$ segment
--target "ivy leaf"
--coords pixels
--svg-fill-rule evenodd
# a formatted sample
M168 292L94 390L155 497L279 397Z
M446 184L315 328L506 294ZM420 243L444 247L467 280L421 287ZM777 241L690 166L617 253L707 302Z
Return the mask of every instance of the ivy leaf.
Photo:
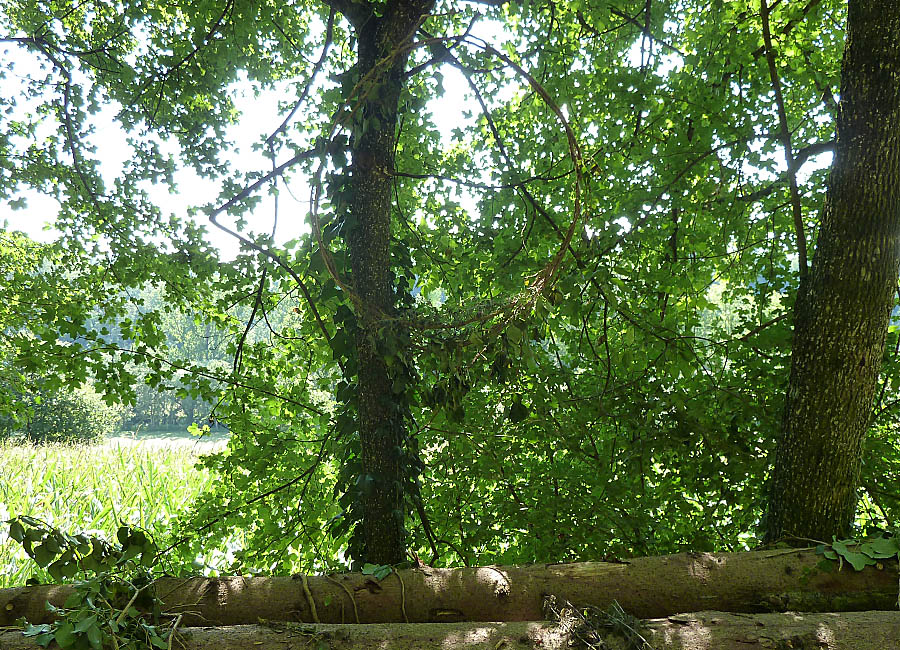
M47 567L53 560L56 556L56 553L45 543L33 548L32 557L37 564L42 567Z
M96 616L88 616L75 624L74 629L75 633L83 633L92 627L96 625L97 621Z
M82 595L76 591L69 595L64 603L64 607L70 609L77 608L82 601Z
M102 634L99 626L93 625L86 630L86 635L89 643L94 650L100 650L102 647Z
M861 552L872 558L890 558L900 555L900 546L897 538L887 538L883 537L868 541L863 543L860 548Z
M55 631L54 638L61 648L65 649L73 646L76 642L78 638L75 634L73 625L67 621L60 624L60 625Z
M154 634L151 638L150 641L153 646L162 650L166 650L170 647L167 641L158 635Z
M23 526L19 520L14 520L10 521L9 536L14 540L19 543L23 542L25 531Z
M518 423L526 419L529 414L528 408L523 404L521 400L518 400L510 406L508 416L511 422Z
M51 624L45 624L33 625L27 622L23 631L23 636L29 637L36 636L49 633L51 629Z
M857 571L861 571L868 565L874 565L876 561L862 553L849 551L843 556L853 567Z
M857 551L850 550L848 544L855 544L854 540L846 540L842 541L834 540L832 546L836 554L847 561L853 566L855 570L860 571L867 566L875 563L873 559ZM828 556L826 551L826 557Z
M370 575L374 577L379 581L383 579L393 571L390 565L377 565L369 563L365 563L360 572L364 575Z

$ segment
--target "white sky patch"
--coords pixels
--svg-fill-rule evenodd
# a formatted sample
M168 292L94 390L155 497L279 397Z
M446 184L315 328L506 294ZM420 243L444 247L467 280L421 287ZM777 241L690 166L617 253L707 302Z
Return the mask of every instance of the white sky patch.
M431 100L428 104L428 108L431 112L436 126L441 135L442 147L446 149L452 146L455 139L453 132L458 129L465 131L474 126L480 113L480 107L472 92L468 82L460 70L450 65L441 65L440 71L443 76L444 97Z
M650 62L654 64L653 69L654 73L661 77L666 77L671 72L683 66L683 59L680 54L664 48L658 43L650 39L644 41L644 48L642 53L642 37L638 37L627 52L625 57L629 65L637 69L642 66L642 55L645 63L652 49L652 58ZM677 26L672 23L666 25L669 31L673 31Z
M52 224L55 220L58 210L58 203L53 199L32 191L20 193L28 201L26 209L20 210L13 210L5 203L0 204L0 229L7 230L18 230L24 232L34 240L46 243L53 241L59 236L59 232L52 228Z
M815 171L831 167L833 160L833 152L828 151L809 158L801 168L797 172L797 181L800 186L807 184L810 180L811 176Z
M227 129L227 139L235 144L222 164L244 172L265 172L271 169L271 160L252 147L269 133L260 131L261 124L273 130L284 119L278 108L278 97L284 97L284 88L267 91L256 97L247 81L235 84L230 91L241 114L239 121ZM95 130L88 140L97 147L96 157L100 160L99 170L105 184L110 187L123 172L124 164L132 158L133 151L127 142L128 135L115 120L118 107L114 102L89 119ZM190 168L178 167L175 174L176 187L174 194L167 185L143 187L163 213L185 216L188 207L218 202L219 182L201 177ZM0 204L0 226L24 232L38 241L51 241L60 235L52 226L60 207L57 201L32 189L24 188L17 195L27 201L25 209L14 209L7 203ZM309 198L309 185L305 180L297 181L287 175L278 181L283 191L280 195L278 227L275 242L282 243L310 230L306 220ZM262 201L251 214L245 215L249 231L267 234L271 232L274 213L274 200L265 187L259 190ZM205 216L196 218L197 222L207 226L207 240L222 251L223 257L230 258L237 253L239 245L235 238L214 227ZM2 58L13 63L18 70L40 75L40 63L34 56L19 49L7 48ZM16 77L8 77L7 91L22 96L27 79L19 74L20 91L15 90ZM47 128L38 128L37 143L52 135L56 125L49 119ZM159 143L163 152L177 152L178 144L174 141ZM218 220L227 226L233 226L233 220L223 214ZM26 101L15 110L24 111L31 109ZM24 148L29 144L22 140L19 144ZM16 119L14 114L6 119Z
M626 233L630 232L631 228L631 223L629 219L625 217L621 217L612 221L621 227L622 232Z
M226 137L235 144L222 163L233 171L265 173L273 167L270 158L254 147L284 120L284 109L277 104L294 89L290 83L256 94L248 81L240 80L229 89L240 113L239 121L226 130ZM456 128L464 132L475 124L481 110L462 72L445 64L441 69L444 79L445 95L431 100L428 105L446 148L452 146ZM174 194L167 185L143 187L163 213L185 217L187 207L219 202L220 182L203 178L191 169L179 166L175 173L176 188ZM96 131L89 141L97 145L100 172L106 185L112 185L134 153L126 141L127 135L116 120L117 105L111 103L91 119ZM57 216L59 206L55 200L30 189L24 189L17 194L28 202L23 210L14 210L7 204L0 204L0 226L22 231L38 241L51 241L60 235L51 225ZM278 220L275 241L279 245L310 231L307 216L309 211L310 189L306 175L288 173L279 179ZM262 199L253 211L244 215L248 231L268 235L272 229L276 202L265 185L256 192ZM208 242L219 249L225 259L232 258L240 247L235 238L215 227L204 216L195 218L198 223L206 226ZM2 57L14 63L22 72L40 74L40 59L20 48L7 48ZM20 96L27 80L20 74L20 90L15 90L15 77L8 77L7 91ZM459 198L467 210L476 211L476 198L469 193ZM235 219L223 213L217 221L234 230ZM177 152L177 141L159 143L164 152ZM515 83L503 92L511 98L518 88ZM485 25L485 36L496 30L493 25ZM287 154L282 153L275 161L279 165ZM55 126L49 123L47 137Z

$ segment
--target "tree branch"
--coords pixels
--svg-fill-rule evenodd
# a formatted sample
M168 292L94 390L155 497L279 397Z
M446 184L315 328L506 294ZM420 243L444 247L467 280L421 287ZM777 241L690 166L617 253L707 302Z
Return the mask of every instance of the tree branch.
M249 247L269 258L282 268L294 279L304 296L316 321L326 340L330 344L331 338L325 325L303 280L285 260L267 248L260 245L249 238L225 226L217 221L218 216L240 201L246 198L267 182L283 174L287 169L301 160L312 158L322 154L321 148L315 148L297 154L245 188L231 199L209 213L208 218L213 225L242 242Z
M784 150L787 167L794 227L796 235L799 271L801 282L806 278L808 271L806 240L799 194L796 177L797 168L792 153L791 137L787 119L781 84L775 61L775 54L772 44L769 20L770 12L766 0L760 0L760 13L766 57L779 118L780 140Z
M834 150L834 140L830 141L815 143L801 149L795 154L793 171L797 173L810 158L825 152ZM766 186L756 191L746 195L736 197L736 199L745 202L755 202L770 195L775 191L782 187L786 180L787 172L773 182ZM728 196L715 200L720 203L729 200Z
M668 50L684 57L685 55L681 50L665 41L654 36L649 30L648 26L639 22L637 19L614 7L610 7L610 13L621 18L630 24L639 27L644 35ZM579 20L582 21L584 17L579 14ZM588 24L584 21L584 25L592 29Z
M787 36L814 7L821 3L821 0L811 0L804 8L798 17L795 18L788 22L781 31L782 36ZM765 53L767 48L763 45L752 52L753 59L757 59ZM772 6L768 7L769 13L779 4L781 0L777 0Z
M309 96L316 77L324 65L330 47L333 41L334 22L336 10L333 7L327 20L325 36L320 57L315 64L309 78L300 95L292 108L279 126L266 139L267 146L271 147L276 137L285 131L291 120L296 113Z
M369 2L356 2L353 0L322 0L325 5L340 13L358 30L367 22L375 16Z

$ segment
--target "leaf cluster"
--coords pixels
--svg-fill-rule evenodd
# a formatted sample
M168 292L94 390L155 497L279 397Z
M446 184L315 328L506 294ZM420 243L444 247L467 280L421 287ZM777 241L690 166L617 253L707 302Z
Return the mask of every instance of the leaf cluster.
M115 543L84 533L71 535L31 517L18 517L8 522L10 537L20 543L31 558L59 581L75 580L73 593L69 595L61 608L47 602L47 608L56 618L52 623L34 625L20 620L26 637L34 637L39 646L48 647L54 640L60 648L78 650L97 650L110 647L132 650L167 649L171 629L160 624L161 612L153 591L153 579L149 569L156 563L158 548L142 531L125 526L119 528Z
M828 560L836 561L841 569L845 560L857 571L861 571L867 566L875 566L880 564L879 560L891 558L897 558L900 562L900 543L896 535L885 535L859 540L852 539L842 540L835 539L830 545L819 544L816 548L816 552L822 555Z

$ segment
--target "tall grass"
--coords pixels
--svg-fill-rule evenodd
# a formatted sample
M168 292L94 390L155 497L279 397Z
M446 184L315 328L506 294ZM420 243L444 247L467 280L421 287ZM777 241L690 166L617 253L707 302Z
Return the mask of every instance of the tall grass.
M58 445L33 446L0 443L0 588L22 585L33 576L44 582L49 579L25 554L20 545L8 537L8 526L2 522L12 517L23 515L36 517L67 532L100 532L112 541L121 523L141 527L157 538L166 530L173 517L212 483L208 473L194 467L200 451L191 447L140 444Z

